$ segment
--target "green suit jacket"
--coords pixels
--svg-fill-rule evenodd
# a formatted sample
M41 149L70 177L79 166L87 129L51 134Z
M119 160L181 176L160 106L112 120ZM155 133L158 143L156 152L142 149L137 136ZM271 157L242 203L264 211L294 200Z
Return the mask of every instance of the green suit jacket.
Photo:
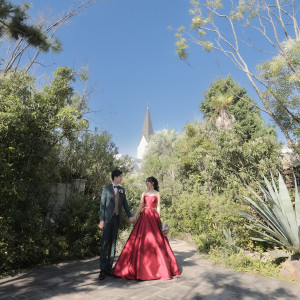
M100 206L100 221L104 219L104 223L109 223L114 213L115 205L115 196L113 186L113 184L108 184L110 185L105 186L102 192ZM125 191L123 187L119 187L119 216L121 220L122 212L122 206L123 206L128 217L128 218L132 216L127 202Z

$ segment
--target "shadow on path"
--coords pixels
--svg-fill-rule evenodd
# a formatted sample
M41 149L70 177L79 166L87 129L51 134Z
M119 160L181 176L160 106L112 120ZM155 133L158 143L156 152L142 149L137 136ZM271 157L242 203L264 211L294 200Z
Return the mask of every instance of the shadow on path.
M0 299L56 299L95 299L159 299L218 299L222 300L245 299L300 299L297 295L300 290L300 285L285 282L275 279L267 279L262 277L235 272L214 266L208 261L202 258L193 247L185 242L171 239L171 246L178 261L182 274L172 280L139 281L108 277L103 281L98 280L99 268L99 261L98 257L85 260L64 263L0 279Z

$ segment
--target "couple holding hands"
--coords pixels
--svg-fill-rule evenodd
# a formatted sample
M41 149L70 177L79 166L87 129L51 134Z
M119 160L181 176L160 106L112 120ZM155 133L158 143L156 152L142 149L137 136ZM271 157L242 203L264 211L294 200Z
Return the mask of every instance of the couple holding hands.
M160 197L158 183L154 177L150 177L146 179L147 190L141 194L141 200L135 215L132 216L127 202L124 188L120 186L122 179L122 172L117 169L111 173L112 183L104 187L101 197L100 208L100 217L99 228L103 230L100 257L100 270L99 279L102 280L107 276L114 276L121 277L125 279L148 280L161 279L171 279L176 275L180 275L180 271L174 254L169 244L168 238L164 235L161 229L160 210ZM122 210L123 206L130 222L135 225L126 243L118 260L113 269L113 263L115 255L118 230L121 218ZM139 213L140 215L137 221Z

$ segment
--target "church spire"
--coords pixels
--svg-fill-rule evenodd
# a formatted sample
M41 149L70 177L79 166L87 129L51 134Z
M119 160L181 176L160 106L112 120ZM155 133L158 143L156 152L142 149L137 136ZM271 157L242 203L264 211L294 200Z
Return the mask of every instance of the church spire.
M137 157L140 159L142 159L145 149L145 148L148 144L150 140L151 135L153 135L154 134L150 114L149 107L147 104L147 109L141 134L138 147Z
M152 125L150 113L149 108L149 106L147 106L146 116L145 117L143 126L139 142L140 142L143 136L144 136L147 142L149 142L150 138L150 136L154 134Z

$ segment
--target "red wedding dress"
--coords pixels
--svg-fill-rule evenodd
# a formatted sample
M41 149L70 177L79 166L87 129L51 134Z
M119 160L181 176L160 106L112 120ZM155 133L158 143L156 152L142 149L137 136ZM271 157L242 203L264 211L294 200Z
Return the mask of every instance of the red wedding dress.
M129 238L114 268L113 274L118 277L121 277L127 279L150 280L159 279L172 279L173 276L180 275L180 271L176 259L168 241L168 238L161 233L161 223L160 218L156 209L157 203L157 196L145 196L144 201L145 207L133 229Z

